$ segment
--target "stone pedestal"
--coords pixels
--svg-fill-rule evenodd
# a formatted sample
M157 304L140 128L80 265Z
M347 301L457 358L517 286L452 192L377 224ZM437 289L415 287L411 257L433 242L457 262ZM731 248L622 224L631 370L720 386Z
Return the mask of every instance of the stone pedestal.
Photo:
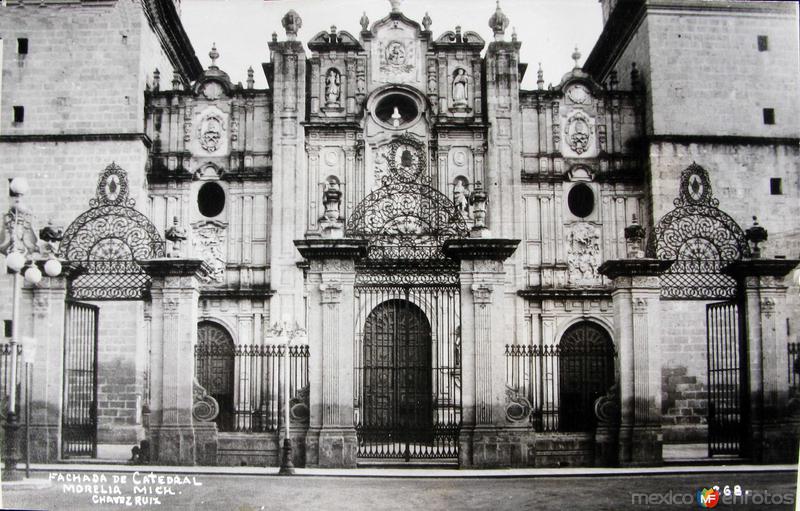
M799 260L769 259L749 259L731 263L723 271L737 279L742 295L740 305L740 316L744 316L742 337L746 340L746 368L743 372L745 389L749 390L742 416L745 423L743 455L758 463L793 463L797 461L798 439L796 432L796 418L791 416L789 401L789 389L786 373L788 365L788 342L786 326L786 314L792 312L786 310L786 286L782 280L798 265Z
M344 468L356 466L357 440L353 419L354 375L353 344L354 340L353 305L353 295L355 278L355 262L366 255L366 241L341 239L320 239L296 240L295 244L301 255L310 262L306 280L309 316L307 329L310 354L309 366L310 384L310 409L309 430L305 441L307 466Z
M619 356L620 400L619 463L624 466L660 465L663 461L662 452L661 411L660 310L660 284L659 275L668 268L672 262L652 259L625 259L605 262L598 271L613 280L614 290L612 294L616 340Z
M60 457L63 386L64 347L64 331L66 308L66 291L68 268L65 264L62 276L44 279L40 285L32 288L33 298L33 312L32 333L37 343L36 353L31 368L33 372L32 376L31 401L29 405L31 409L30 451L31 461L37 463L56 462Z
M515 252L519 240L488 238L469 238L445 242L444 251L448 257L461 261L460 281L461 285L462 423L459 463L461 467L489 467L510 465L513 449L512 442L505 442L501 430L506 426L505 401L505 370L504 347L506 340L512 338L512 324L506 319L504 309L504 291L506 276L502 263Z
M209 268L204 261L192 259L158 259L141 262L142 266L152 278L151 293L152 304L151 335L151 394L150 431L151 459L153 463L168 465L192 465L210 460L216 441L216 425L209 423L200 423L196 433L193 417L194 346L197 338L199 279Z

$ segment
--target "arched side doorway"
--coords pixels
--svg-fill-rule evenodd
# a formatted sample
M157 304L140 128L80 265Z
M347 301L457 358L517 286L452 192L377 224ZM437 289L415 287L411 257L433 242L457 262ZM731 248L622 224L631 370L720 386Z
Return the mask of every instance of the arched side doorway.
M584 321L572 326L565 331L558 346L559 354L559 430L567 432L592 431L596 425L594 406L596 399L605 394L615 381L615 369L614 362L615 352L613 343L607 332L601 327L592 322Z
M420 308L406 300L394 299L383 302L375 307L367 318L364 326L363 363L364 392L363 429L385 432L387 441L404 443L413 442L430 442L433 437L431 327L424 313Z
M198 324L198 339L195 351L195 372L198 382L217 402L219 406L219 413L215 421L220 431L233 431L235 422L234 403L234 379L235 349L233 341L230 335L221 325L208 321L203 321Z

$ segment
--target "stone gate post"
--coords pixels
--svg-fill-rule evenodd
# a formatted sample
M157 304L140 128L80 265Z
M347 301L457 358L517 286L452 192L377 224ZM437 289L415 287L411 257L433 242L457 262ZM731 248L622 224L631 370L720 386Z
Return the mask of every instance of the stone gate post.
M196 259L154 259L141 262L141 266L152 277L151 294L152 303L150 372L151 376L151 411L150 420L151 460L158 464L179 465L210 464L216 461L215 435L216 427L213 423L195 423L192 413L194 401L194 347L197 337L198 309L200 278L210 270L206 262Z
M295 240L296 248L309 263L306 282L308 301L308 326L310 393L309 397L310 411L309 428L306 438L306 466L339 468L356 466L357 440L353 417L354 377L354 330L353 309L355 273L355 263L366 255L366 241L339 238L335 239L319 239Z
M748 397L743 411L745 425L744 438L744 456L761 463L796 462L798 442L796 426L794 435L786 434L793 429L787 426L792 420L789 416L789 390L787 374L788 362L788 340L785 315L786 286L782 279L798 265L799 260L771 259L745 259L730 264L723 271L737 279L742 297L740 314L743 318L741 336L745 346L742 355L747 359L739 361L745 368L742 380L747 382Z
M658 465L662 463L661 403L660 316L660 276L673 262L653 259L625 259L606 261L597 271L613 280L614 289L612 296L614 311L614 324L619 355L620 399L621 412L619 438L619 461L622 466Z

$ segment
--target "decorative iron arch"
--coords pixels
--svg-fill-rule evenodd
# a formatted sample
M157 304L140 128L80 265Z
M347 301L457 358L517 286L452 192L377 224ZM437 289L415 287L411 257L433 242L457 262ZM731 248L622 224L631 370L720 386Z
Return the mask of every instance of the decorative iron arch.
M389 146L388 173L384 178L384 184L366 197L357 205L349 219L346 231L351 236L369 240L368 258L373 260L384 259L399 259L414 260L443 258L441 248L447 239L465 237L470 233L454 202L442 193L426 183L425 167L426 155L423 145L404 135L396 139Z
M713 195L711 183L707 171L693 162L681 175L679 196L674 201L675 209L663 216L654 230L652 246L658 259L675 261L668 271L662 275L661 293L664 298L687 299L727 299L735 296L736 284L734 279L721 273L721 269L728 263L750 255L750 249L743 230L730 216L718 208L719 202Z
M149 288L150 278L137 262L143 260L165 256L164 242L156 228L147 217L134 208L135 202L129 195L127 172L113 162L101 173L97 186L96 197L89 202L90 208L75 219L66 230L58 254L68 261L77 264L79 268L78 276L69 282L69 294L71 298L97 300L134 300L143 298Z

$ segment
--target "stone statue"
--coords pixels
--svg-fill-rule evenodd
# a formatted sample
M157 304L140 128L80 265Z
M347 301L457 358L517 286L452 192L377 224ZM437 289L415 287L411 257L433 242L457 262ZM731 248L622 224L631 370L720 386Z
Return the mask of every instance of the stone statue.
M179 258L183 256L182 249L182 243L188 239L186 229L180 226L178 222L178 216L173 216L173 225L166 230L165 235L165 239L171 242L172 246L172 250L168 253L168 257Z
M454 105L466 105L468 102L468 92L467 87L469 80L464 69L458 68L454 77L452 87L452 96Z
M326 96L326 105L332 107L339 106L339 101L341 89L340 88L341 80L339 72L334 69L330 69L327 74L326 79L325 98Z
M461 178L457 178L454 183L453 192L453 201L460 214L466 219L469 215L469 192L468 185L465 180Z
M392 116L391 114L392 123L393 127L399 127L402 117L399 112L398 107L394 107L394 110Z
M323 204L325 208L324 216L321 220L321 226L323 230L323 236L329 238L339 238L343 236L343 223L341 220L340 207L342 195L338 182L334 180L330 180L327 184L323 194Z
M369 27L369 19L366 14L366 12L363 12L362 16L360 19L360 24L362 28L362 31L368 31Z

